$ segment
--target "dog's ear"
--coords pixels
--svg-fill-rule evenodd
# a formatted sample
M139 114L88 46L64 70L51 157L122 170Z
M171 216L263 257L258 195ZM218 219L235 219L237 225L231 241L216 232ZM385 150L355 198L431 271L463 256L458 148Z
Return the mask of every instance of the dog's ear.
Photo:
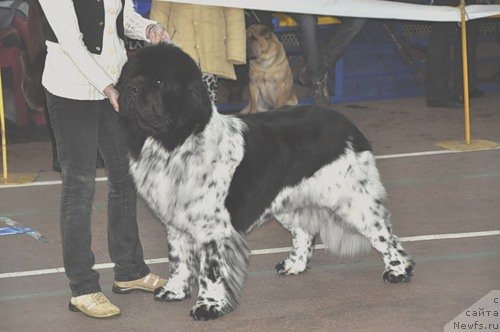
M188 86L189 95L191 98L191 100L195 106L197 106L201 105L206 102L204 95L206 92L204 88L202 83L198 81L192 81Z
M186 106L183 112L180 113L181 117L190 117L194 118L198 120L202 123L205 123L209 118L212 111L212 103L209 96L207 91L201 79L201 74L199 78L194 80L189 83L187 89L189 91L189 95L186 99Z
M188 85L188 89L190 97L190 101L192 102L193 106L198 107L204 105L210 104L210 100L209 100L207 91L206 90L201 81L195 80Z
M268 27L269 26L264 26L261 31L261 35L266 38L268 39L272 38L273 34L273 30Z

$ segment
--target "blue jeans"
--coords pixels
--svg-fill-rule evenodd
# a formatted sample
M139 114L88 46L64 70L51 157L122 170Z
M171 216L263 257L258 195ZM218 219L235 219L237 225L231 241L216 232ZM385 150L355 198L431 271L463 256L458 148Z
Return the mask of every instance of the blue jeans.
M299 30L298 34L301 51L305 59L307 73L312 82L321 80L329 68L334 68L336 62L343 57L352 41L363 27L367 20L364 18L341 18L342 22L331 37L323 44L319 44L317 28L316 24L317 20L315 15L305 14L290 14L297 22L299 26Z
M108 235L108 247L111 260L115 263L114 272L116 281L128 281L142 278L150 272L144 261L142 248L139 238L136 216L136 190L128 170L127 149L124 143L124 136L118 121L119 115L115 112L107 99L98 101L84 101L61 98L46 91L49 114L56 141L63 185L61 195L60 222L64 265L73 296L83 295L100 291L99 274L91 268L96 262L91 247L91 215L95 189L96 164L97 148L103 157L108 178Z

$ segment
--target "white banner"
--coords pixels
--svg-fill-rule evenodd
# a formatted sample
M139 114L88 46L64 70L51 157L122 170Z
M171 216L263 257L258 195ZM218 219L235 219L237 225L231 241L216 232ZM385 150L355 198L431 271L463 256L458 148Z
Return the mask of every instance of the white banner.
M271 11L279 12L306 13L322 15L375 18L394 19L425 21L460 21L460 9L456 7L423 5L381 0L266 0L174 0L170 2L176 2L206 5L210 5ZM500 5L470 5L466 7L467 19L475 19L494 16L500 16Z

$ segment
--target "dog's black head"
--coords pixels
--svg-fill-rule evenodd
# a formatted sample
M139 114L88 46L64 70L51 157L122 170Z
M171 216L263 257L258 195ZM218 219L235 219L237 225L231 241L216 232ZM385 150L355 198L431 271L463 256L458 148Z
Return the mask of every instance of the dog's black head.
M212 112L211 102L202 82L201 72L191 57L174 45L162 43L154 46L148 46L137 51L125 65L122 70L117 86L120 93L120 113L128 129L132 128L144 137L152 136L163 142L168 149L172 149L183 143L188 136L202 130L209 119Z

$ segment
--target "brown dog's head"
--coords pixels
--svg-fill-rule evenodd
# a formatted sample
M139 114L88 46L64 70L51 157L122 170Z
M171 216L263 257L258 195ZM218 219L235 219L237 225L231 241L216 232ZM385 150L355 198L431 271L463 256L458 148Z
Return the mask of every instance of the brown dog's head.
M259 24L253 24L247 28L246 32L247 42L247 55L249 60L257 59L264 53L268 52L269 49L275 44L276 38L273 31L269 27L265 25Z

